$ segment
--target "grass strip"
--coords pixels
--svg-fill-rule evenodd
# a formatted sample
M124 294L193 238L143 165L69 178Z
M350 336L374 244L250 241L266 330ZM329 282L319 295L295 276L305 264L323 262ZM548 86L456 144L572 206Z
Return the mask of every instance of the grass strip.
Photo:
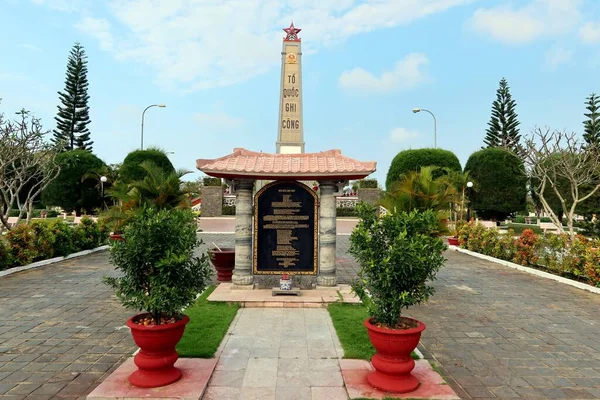
M180 357L187 358L193 357L198 358L212 358L226 333L239 308L239 303L213 302L209 302L207 299L217 286L213 285L206 289L204 293L199 297L193 305L186 309L185 314L189 316L190 321L187 325L183 336L176 348Z
M344 358L349 359L361 359L370 361L375 352L368 335L366 327L364 325L364 320L368 318L368 313L366 307L361 304L332 303L328 306L328 310L331 317L339 339L344 351ZM411 355L413 359L420 359L414 352Z

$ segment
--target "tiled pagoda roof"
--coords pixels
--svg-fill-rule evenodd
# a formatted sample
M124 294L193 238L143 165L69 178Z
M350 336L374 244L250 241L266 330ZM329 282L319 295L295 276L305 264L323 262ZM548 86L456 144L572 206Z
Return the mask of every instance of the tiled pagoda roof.
M256 152L237 147L232 154L216 159L198 159L196 163L197 169L210 176L223 178L274 179L312 180L327 179L361 179L376 171L376 162L362 162L342 155L340 150L335 149L317 153L289 154L276 154Z

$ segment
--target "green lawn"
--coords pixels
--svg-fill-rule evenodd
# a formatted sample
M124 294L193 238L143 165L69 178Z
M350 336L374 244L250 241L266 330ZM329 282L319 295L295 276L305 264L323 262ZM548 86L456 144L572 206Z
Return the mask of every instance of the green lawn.
M367 308L360 304L333 303L328 306L329 312L344 352L344 358L351 359L362 359L370 361L375 352L368 336L367 330L364 326L364 320L368 317ZM414 352L412 356L414 360L419 358Z
M190 317L190 321L186 326L184 335L176 348L180 357L188 357L209 358L213 357L217 349L228 329L239 308L239 304L235 303L215 302L208 302L207 298L212 293L216 286L211 286L198 298L194 305L185 310L185 314Z

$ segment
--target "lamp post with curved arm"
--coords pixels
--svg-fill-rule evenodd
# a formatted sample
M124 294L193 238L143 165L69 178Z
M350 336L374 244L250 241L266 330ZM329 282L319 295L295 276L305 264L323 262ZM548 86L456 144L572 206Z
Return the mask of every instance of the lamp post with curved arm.
M414 114L422 111L429 113L433 117L434 123L434 148L437 148L437 123L435 115L430 111L426 109L419 108L415 108L412 110Z
M163 108L167 106L164 104L152 104L154 105L150 105L144 109L142 114L141 129L141 148L139 149L143 150L143 141L144 123L144 119L145 113L149 108L154 107L159 107Z

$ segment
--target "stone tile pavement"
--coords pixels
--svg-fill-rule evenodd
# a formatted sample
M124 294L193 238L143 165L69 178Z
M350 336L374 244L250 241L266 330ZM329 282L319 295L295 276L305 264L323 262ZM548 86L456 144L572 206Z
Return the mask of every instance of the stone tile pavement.
M112 294L112 290L101 282L103 275L114 275L114 269L108 264L107 251L0 278L0 399L22 399L83 398L117 366L134 351L135 347L125 323L131 312L123 309Z
M549 280L533 276L459 253L447 252L448 261L435 282L437 292L426 305L414 307L408 313L428 324L422 340L426 357L437 364L456 392L464 399L525 398L564 398L577 399L600 398L600 296ZM135 350L127 329L121 329L131 312L121 307L108 287L101 283L102 276L115 273L108 261L108 253L104 252L0 278L0 399L16 399L81 398ZM348 236L338 236L338 278L343 282L354 277L357 267L347 254ZM207 243L209 238L220 244L233 244L233 235L202 234ZM273 363L259 367L274 369ZM295 351L288 340L290 355ZM276 343L275 335L265 335ZM306 350L308 357L310 348L307 341Z
M241 308L231 326L222 353L203 399L208 400L254 399L301 400L346 400L347 396L342 377L338 360L343 354L329 315L325 309L297 309Z

